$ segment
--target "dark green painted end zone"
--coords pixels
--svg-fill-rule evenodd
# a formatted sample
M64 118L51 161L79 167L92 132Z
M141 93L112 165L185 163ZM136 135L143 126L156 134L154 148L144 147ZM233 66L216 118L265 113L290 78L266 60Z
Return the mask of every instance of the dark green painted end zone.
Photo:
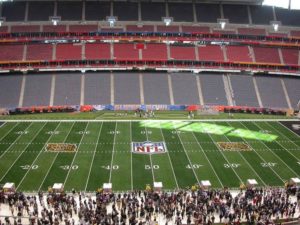
M60 122L12 122L0 124L0 183L14 182L18 190L30 191L46 190L55 183L64 183L66 192L74 188L79 191L95 191L105 183L111 182L115 191L122 191L136 189L144 189L148 183L152 185L154 181L161 181L166 189L171 190L189 187L203 180L210 180L213 187L218 188L226 187L237 188L248 179L256 179L260 186L283 186L285 181L293 177L300 177L300 138L295 130L290 129L295 122L243 122L239 121L231 122L194 122L174 121L108 122ZM131 153L131 141L140 142L149 141L166 143L167 153L150 155ZM70 153L45 151L46 143L72 143L77 145L77 151ZM218 142L242 142L248 144L253 151L224 151L219 148Z

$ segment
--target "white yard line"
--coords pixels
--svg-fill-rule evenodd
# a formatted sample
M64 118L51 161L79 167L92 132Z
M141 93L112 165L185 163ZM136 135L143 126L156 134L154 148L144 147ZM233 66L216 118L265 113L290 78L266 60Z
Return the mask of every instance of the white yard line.
M72 167L76 158L77 155L80 149L81 144L83 139L86 134L85 133L88 127L89 123L87 123L85 129L84 128L84 133L82 135L80 139L80 141L77 147L77 150L74 156L73 155L73 159L70 166L66 177L63 183L65 185L68 179L70 173L72 169Z
M43 181L41 183L41 185L40 185L38 190L40 191L45 181L49 174L51 169L53 166L55 162L57 157L58 157L59 153L60 152L58 152L53 160L50 167L49 167L47 172L45 176L44 177ZM75 124L75 122L73 122L73 124L67 134L64 140L63 139L63 143L67 140L67 136L68 137L70 133L73 128L73 127Z
M269 127L279 133L287 139L291 141L288 142L291 143L296 147L296 149L300 147L300 146L299 146L293 142L290 138L285 135L276 128L272 126L268 123L266 123ZM279 141L274 141L277 143L284 149L292 156L296 159L299 160L300 160L300 159L293 154L290 150L285 148Z
M237 151L239 154L243 159L249 167L256 175L262 182L264 186L267 186L265 182L263 180L251 165L245 158L240 151ZM231 142L227 136L226 135L222 135L225 136L228 141ZM227 125L231 127L232 126L228 123L226 124L229 124ZM240 138L244 141L245 141L244 138Z
M207 133L212 141L212 143L216 146L218 150L221 154L225 160L228 164L229 165L231 165L231 163L230 163L225 155L219 147L215 142L214 140L209 133ZM242 180L236 171L235 168L234 168L230 166L230 167L240 181L242 184L243 182Z
M267 167L270 168L274 173L275 174L276 174L279 179L280 179L284 184L285 180L283 180L280 176L272 167ZM254 149L256 148L252 148L263 162L266 163L268 162ZM249 130L248 127L247 127L242 123L240 121L240 124L244 127L245 127L246 130ZM249 142L244 139L246 143L250 145Z
M17 122L11 129L8 129L10 130L6 132L4 136L3 134L3 136L0 140L0 143L14 128L19 124L21 123Z
M6 172L1 178L0 181L4 178L15 164L18 160L23 154L30 144L30 141L24 148L24 149L15 160L10 167ZM33 140L38 136L41 131L45 126L48 123L45 123L36 133L31 140ZM30 123L29 127L27 127L28 129L31 125Z
M133 152L132 154L132 149L130 149L131 159L131 189L133 192L133 163L132 156ZM132 147L132 122L130 122L130 132L129 130L130 134L130 138L131 144L130 142L130 147Z
M175 174L175 173L171 159L169 153L168 149L167 148L167 153L168 157L172 170L172 171L176 185L177 189L179 189L179 187L176 175ZM160 129L161 135L164 141L165 145L166 145L165 139L162 131L161 125L159 122L160 126Z
M95 146L93 156L92 161L90 165L88 176L85 187L85 193L86 191L90 177L91 172L94 161L95 156L96 152L99 142L100 135L102 130L103 124L103 123L102 121L98 136L97 137L97 142Z
M296 176L298 176L300 175L296 172L289 166L276 154L263 142L261 141L262 144L266 147L267 147L268 150L277 158L285 165L286 165L286 167L290 169ZM258 125L256 125L258 124L254 122L254 123L258 128L263 129Z
M198 141L198 140L195 135L193 131L191 133L193 134L194 138L196 141L198 145L202 151L205 157L213 171L222 187L223 188L224 186L215 170L211 163L202 147Z
M13 145L14 147L14 145L23 135L24 134L20 134L13 142L14 143L11 143L9 147L2 153L1 152L0 159L8 152L8 151ZM25 130L25 131L30 128L30 126L34 123L31 123ZM25 143L27 144L31 143L29 142L30 143Z
M31 169L32 167L38 159L40 155L43 151L43 149L44 149L46 145L52 137L53 136L55 132L53 132L49 137L43 146L39 153L36 157L34 161L32 162L30 167L26 172L22 179L18 185L16 189L18 190L19 187L22 183ZM56 127L54 131L58 130L56 129L60 126L60 122Z
M192 164L190 159L187 153L183 143L181 139L179 134L176 134L178 137L184 150L186 156L188 160L193 172L198 184L200 184L198 177L194 169L193 164ZM172 122L173 128L177 131L176 127L174 125L173 120Z
M155 177L153 167L152 159L152 155L150 152L149 156L150 160L150 164L152 173L153 182L155 182ZM144 128L146 135L147 142L149 140L148 137L148 132L145 124Z
M109 183L111 183L112 170L113 164L113 158L114 156L115 144L116 137L117 133L116 135L117 127L117 123L116 121L114 136L113 144L112 155L110 168Z

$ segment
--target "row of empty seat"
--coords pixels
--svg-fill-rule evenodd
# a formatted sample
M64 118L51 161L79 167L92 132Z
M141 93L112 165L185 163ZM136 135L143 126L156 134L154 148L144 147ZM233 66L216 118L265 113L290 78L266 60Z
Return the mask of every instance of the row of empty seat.
M242 62L275 63L280 64L286 64L299 65L299 50L283 48L283 49L262 47L238 46L229 46L205 45L196 47L192 46L158 44L126 43L116 43L112 44L105 43L99 44L93 43L95 44L56 44L58 45L44 44L16 45L1 45L0 61L27 60L70 60L93 59L116 59L125 60L123 59L136 60L140 59L149 60L166 60L170 59L181 60L219 61Z
M63 21L79 21L83 20L92 21L106 20L106 16L117 16L120 21L161 21L162 17L169 16L173 17L175 21L198 22L217 22L217 19L222 17L222 15L232 23L243 24L270 24L270 21L279 20L284 25L289 25L300 26L300 21L298 20L300 13L297 11L291 11L279 8L274 9L271 7L264 6L228 4L212 4L198 3L194 4L190 3L158 2L141 2L139 8L139 3L135 2L113 1L114 2L104 1L57 1L57 3L53 1L24 1L20 2L7 2L3 3L0 15L8 21L48 21L50 16L56 15L61 17Z
M226 77L232 88L231 95L234 105L259 107L286 108L290 106L296 108L299 100L300 92L299 88L300 84L300 79L295 77L289 77L251 76L243 75L201 74L197 75L188 73L177 73L173 74L163 73L121 73L88 73L84 74L76 73L70 73L19 75L4 75L0 76L0 107L8 107L46 105L55 105L104 104L200 104L200 95L203 99L203 104L210 105L228 105L228 98L226 94ZM257 85L257 89L259 93L255 92L255 85ZM287 91L287 96L285 95L284 86ZM80 89L83 85L84 89Z
M0 28L0 32L10 32L14 33L23 32L95 32L99 31L104 32L125 32L123 31L132 32L187 32L217 33L226 34L256 35L259 35L266 36L264 35L286 37L291 36L300 37L300 32L295 30L290 31L290 33L272 32L274 31L268 32L263 28L240 28L227 30L213 29L207 26L191 26L185 25L179 26L173 25L169 26L159 25L147 25L141 26L133 25L129 25L122 27L114 28L102 27L98 27L98 25L68 25L59 25L55 26L51 25L21 25L1 26Z

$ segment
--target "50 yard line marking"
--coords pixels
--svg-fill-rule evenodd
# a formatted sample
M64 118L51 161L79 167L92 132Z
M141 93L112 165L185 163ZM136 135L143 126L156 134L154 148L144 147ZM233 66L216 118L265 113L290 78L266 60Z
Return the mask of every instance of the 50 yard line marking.
M111 183L112 170L113 162L114 153L115 147L116 134L117 135L116 133L117 129L117 123L116 121L115 128L114 137L113 144L112 155L110 168L109 183Z
M85 134L87 127L88 129L89 121L86 125L86 127L85 127L83 135L81 137L80 141L78 145L77 150L74 156L73 155L73 159L70 166L68 171L67 176L66 176L63 184L65 185L68 179L70 173L72 169L72 167L76 158L76 157L78 153L83 139L86 134L86 132Z
M152 160L152 156L151 151L149 155L151 168L152 174L153 182L155 182L155 177L154 173ZM144 128L146 135L147 142L149 139L148 138L148 134L147 129L145 124Z
M40 185L38 190L40 191L44 183L50 172L50 171L54 164L59 154L59 152L57 152L56 155L53 160L50 167L49 167L47 172L46 175L45 175L43 180ZM73 128L75 124L75 122L73 122L72 127L71 125L70 129L67 134L63 141L63 143L65 143Z
M87 181L86 179L85 191L85 193L88 185L89 179L90 181L90 176L92 168L93 165L96 152L99 142L100 135L102 131L103 123L102 121L101 125L97 138L97 142L95 146L93 155L92 162L91 161L90 166Z
M44 149L46 145L52 137L55 134L53 133L52 133L47 140L43 146L39 153L36 157L34 161L31 164L30 169L28 169L22 179L18 185L16 189L18 190L18 189L27 176L28 174L31 170L31 168L35 163L38 159L40 155L43 151L43 149ZM56 131L58 127L59 127L61 123L59 123L56 127L54 131Z
M15 164L18 160L23 154L30 144L30 141L25 147L24 149L15 160L10 167L6 172L1 178L0 181L2 181L4 177L5 177ZM43 128L44 128L47 123L44 123L44 124L33 137L31 140L34 140L40 133ZM28 128L32 125L30 124L27 128Z
M213 144L216 146L218 151L223 157L228 164L231 164L228 160L224 153L222 151L219 147L215 142L211 135L209 134L211 133L207 133L210 138L211 139ZM236 168L230 167L234 173L240 181L242 183L243 183L242 179L240 177L237 173L235 169Z

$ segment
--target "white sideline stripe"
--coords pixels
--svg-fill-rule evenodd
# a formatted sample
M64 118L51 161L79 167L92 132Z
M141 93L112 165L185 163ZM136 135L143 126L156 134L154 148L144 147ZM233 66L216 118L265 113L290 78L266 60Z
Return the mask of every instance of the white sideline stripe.
M285 182L281 177L272 167L267 167L270 168L272 170L275 175L277 175L277 176L283 183ZM257 155L258 155L261 160L263 160L264 163L268 163L267 162L260 154L258 154L255 148L252 148ZM249 130L249 128L242 123L240 123L245 129ZM247 143L249 142L244 139L246 143L250 145L251 147L251 144Z
M94 119L96 120L88 119L81 119L75 120L61 119L63 120L56 119L50 120L52 119L47 119L43 120L39 119L38 120L32 119L24 119L26 120L19 119L13 120L15 119L8 119L6 120L0 120L0 122L138 122L147 121L166 122L170 122L174 121L179 122L216 122L214 121L223 122L253 122L258 121L256 122L262 121L275 122L286 121L290 121L299 122L300 120L300 119L202 119L193 119L189 120L175 119L170 119L172 120L166 119L148 119L139 119L141 120L134 119L136 120L111 119L107 120L103 119Z
M46 175L45 175L43 180L40 185L38 190L40 191L44 183L50 172L50 171L52 168L59 154L59 152L57 152L56 155L53 160L50 167L49 167L47 172ZM75 124L75 123L74 121L71 127L63 141L63 143L67 140L67 136L68 137L70 133L73 128L73 127Z
M200 148L209 164L211 167L219 182L223 189L224 187L224 186L220 179L220 178L216 172L216 171L212 165L209 159L206 154L201 145L198 141L198 140L195 135L193 131L191 133L193 134L194 138L196 141L196 142Z
M291 167L286 164L286 162L281 159L278 155L273 152L275 151L272 151L263 141L262 143L269 149L270 153L271 151L273 155L277 158L283 163L285 164L283 165L287 165L285 166L291 170L291 172L292 172L297 176L298 176L300 175L291 168ZM254 123L258 128L262 129L258 124L254 122Z
M262 182L264 185L265 186L267 186L263 179L261 177L255 170L250 163L246 159L240 151L238 151L239 154L243 159L249 167L256 175ZM226 137L227 140L232 143L226 135L222 135L225 137ZM244 142L245 140L245 139L241 137L240 137ZM228 123L226 123L230 126L232 126ZM250 177L249 178L250 180Z
M182 144L181 136L180 138L179 134L176 134L178 137L184 150L186 156L188 160L193 172L198 184L200 184L200 182L196 173L194 169L193 164L192 164L190 159L187 153L183 143ZM172 121L173 129L175 129L177 131L176 127L175 127L173 122Z
M175 182L176 184L176 186L179 190L179 187L176 175L175 174L175 173L172 162L170 156L169 151L167 151L167 153L169 160L172 170ZM161 124L160 122L160 129L161 135L165 143L166 143L165 138L162 131Z
M94 160L95 156L99 141L100 135L102 131L103 123L101 123L101 128L100 126L99 132L97 138L97 142L94 149L92 161L90 164L89 172L88 177L86 181L85 190L86 191L90 178L90 176L93 164L94 164Z
M15 164L18 160L23 154L30 144L29 142L28 145L27 144L22 152L21 150L21 152L15 160L11 165L9 169L6 172L0 179L0 181L5 177ZM48 123L45 123L37 132L33 137L31 140L33 140L39 135L41 131L45 126ZM29 127L27 127L28 129L31 125L30 123ZM21 134L20 136L22 136Z
M45 147L47 143L52 137L55 134L53 133L52 133L47 140L40 151L39 152L35 159L31 164L30 168L32 167L39 158L40 154L44 151L42 151ZM28 169L22 179L19 183L16 189L18 190L18 189L23 182L27 176L31 169ZM60 123L56 126L55 130L55 132L60 125Z
M77 155L80 149L81 143L83 139L86 134L87 133L85 133L88 127L89 123L87 123L85 129L84 128L84 133L82 135L80 139L80 141L78 145L77 150L74 156L73 155L73 159L72 161L66 177L65 176L64 185L65 185L68 179L70 173L72 169L71 169L73 165Z

